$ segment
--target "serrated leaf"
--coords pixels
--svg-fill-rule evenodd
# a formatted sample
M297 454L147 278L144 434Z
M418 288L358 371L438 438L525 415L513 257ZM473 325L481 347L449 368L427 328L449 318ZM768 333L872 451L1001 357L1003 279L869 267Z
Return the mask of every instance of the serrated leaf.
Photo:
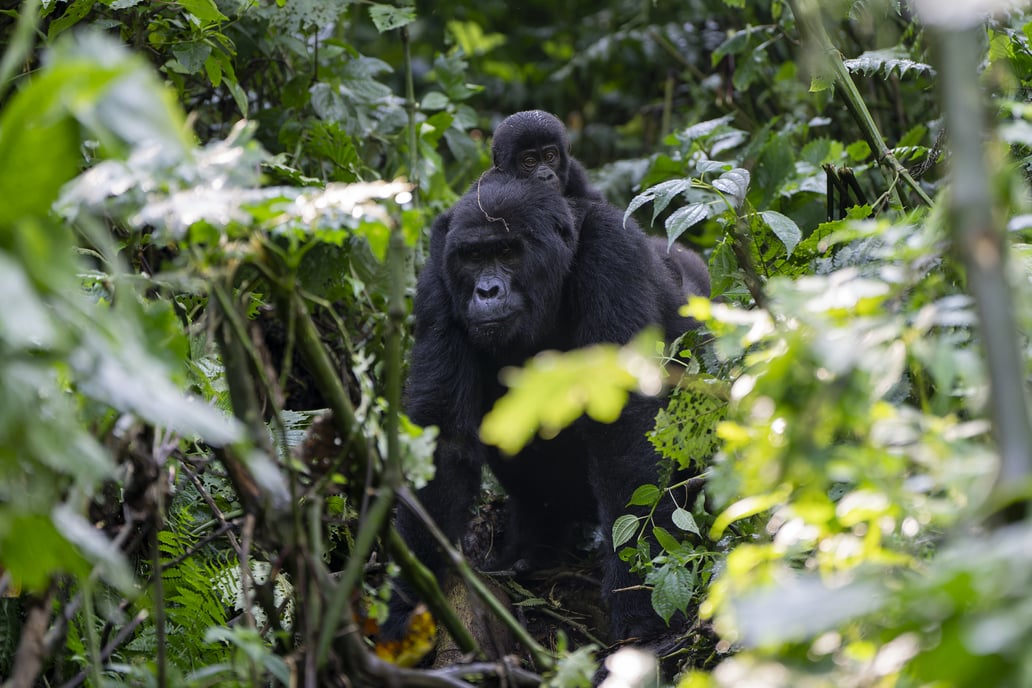
M688 510L679 507L673 511L671 518L674 524L683 531L695 534L701 536L701 533L695 520L693 515Z
M677 138L684 142L690 142L694 140L708 135L720 127L731 123L734 119L734 115L727 115L722 117L702 122L694 125L678 133Z
M778 212L770 210L759 213L765 222L784 245L789 256L791 255L794 249L801 239L801 230L795 222L786 216Z
M717 160L704 160L696 162L696 169L699 174L707 174L713 172L724 172L733 168L733 164L728 162Z
M735 168L726 172L713 182L714 188L731 197L734 201L733 205L736 209L741 206L744 201L749 186L750 178L750 173L746 170L742 168Z
M633 515L625 514L617 518L613 523L612 530L613 549L615 551L622 545L629 541L635 534L638 528L639 518Z
M384 33L393 29L399 28L407 25L416 19L416 15L415 8L410 6L395 7L395 6L380 4L372 4L369 9L369 13L374 25L379 33Z
M646 484L636 488L629 501L628 506L632 505L643 506L650 506L657 501L661 493L659 489L656 485Z
M723 238L715 247L711 255L708 265L711 279L711 297L716 298L734 286L736 275L738 271L738 265L729 241Z
M712 210L712 204L703 202L704 203L696 203L680 208L668 217L665 224L668 240L672 241L676 239L688 229L698 223L710 217Z
M653 221L662 210L666 208L674 197L691 188L692 180L685 178L666 181L651 187L633 198L624 214L624 220L625 224L632 213L650 201L654 201Z
M650 577L653 587L651 595L651 603L656 612L668 623L672 616L678 611L686 612L688 605L691 603L694 583L694 577L688 569L676 564L669 564L657 570Z

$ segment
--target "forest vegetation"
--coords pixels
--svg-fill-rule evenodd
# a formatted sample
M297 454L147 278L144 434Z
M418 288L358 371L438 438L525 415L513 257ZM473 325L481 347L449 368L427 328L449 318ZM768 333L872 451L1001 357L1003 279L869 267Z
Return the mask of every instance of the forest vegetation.
M1032 443L1026 395L1032 359L1032 11L1006 0L694 0L357 2L350 0L23 0L0 13L0 686L592 686L619 657L640 659L646 674L621 686L936 687L1032 685ZM539 108L560 116L594 187L649 233L700 251L709 266L713 293L683 306L703 326L667 349L650 338L538 356L504 375L510 391L484 420L483 439L513 453L535 434L551 435L583 414L611 420L633 392L661 386L668 400L649 435L663 466L657 484L639 485L610 532L584 533L577 564L530 579L480 574L505 501L489 474L451 580L423 581L434 616L418 615L400 643L377 638L395 574L422 575L390 518L433 475L434 428L419 428L401 412L416 277L426 262L428 229L491 164L491 131L511 112ZM614 549L640 577L658 617L691 619L671 645L630 650L607 645L593 558ZM648 514L672 504L674 528L660 527ZM470 629L469 605L493 632Z

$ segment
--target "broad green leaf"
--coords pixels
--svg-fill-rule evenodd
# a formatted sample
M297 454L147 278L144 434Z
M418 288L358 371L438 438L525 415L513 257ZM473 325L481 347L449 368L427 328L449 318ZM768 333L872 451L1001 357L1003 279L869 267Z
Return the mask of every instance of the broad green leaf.
M483 418L480 435L485 443L497 446L508 454L516 454L538 431L545 438L554 436L583 414L603 423L613 422L619 417L630 392L644 385L659 387L658 370L635 347L650 347L655 335L646 332L625 348L608 345L599 345L562 353L547 351L537 355L522 368L508 368L502 371L502 380L510 389Z
M223 21L228 18L221 13L213 0L178 0L178 3L191 14L198 18L205 24L210 24Z
M706 137L714 131L721 127L729 124L734 121L734 115L727 115L718 118L698 123L688 128L677 133L677 138L683 142L688 143L697 139Z
M6 231L12 231L14 222L23 216L44 216L57 196L60 187L77 173L80 160L78 128L58 101L60 93L80 75L48 72L14 95L0 116L0 198L4 199L0 206L0 240Z
M668 623L677 611L685 612L692 600L692 594L695 582L694 577L689 570L675 563L670 563L654 571L648 580L653 586L651 597L651 603L656 612Z
M662 493L656 485L648 484L644 484L635 489L627 505L631 505L650 506L656 502Z
M57 529L48 515L20 513L0 504L0 563L25 590L42 592L50 582L55 572L64 572L85 576L89 567L70 542Z
M713 181L713 187L720 191L727 196L730 196L733 201L733 207L736 209L740 207L744 201L750 182L750 173L746 170L742 168L735 168L724 173L717 179Z
M671 242L676 239L688 229L711 216L713 209L712 203L701 202L682 207L670 215L665 222L665 227L668 239Z
M802 232L796 223L786 216L776 211L767 210L760 213L764 221L781 241L785 247L789 257L802 237Z
M846 148L846 152L853 161L860 162L865 160L871 155L871 149L869 144L863 140L859 140L851 144Z
M75 25L80 21L85 18L96 3L96 0L74 0L71 4L60 17L50 23L47 30L48 39L52 40L60 34Z
M659 526L653 527L653 534L660 546L668 553L674 553L681 549L681 543L675 538L665 529Z
M420 104L420 109L425 110L442 110L446 108L450 102L445 94L439 91L429 91L423 98Z
M639 522L639 518L629 514L624 514L615 519L612 529L612 539L614 551L633 537L637 531Z
M409 6L396 6L374 3L369 8L369 14L378 32L382 33L408 25L416 19L415 7Z
M650 201L656 202L653 214L653 220L669 203L676 196L691 188L692 184L691 179L683 178L666 181L651 187L642 193L637 195L633 198L624 214L624 223L626 223L632 213Z
M212 50L211 45L201 41L192 41L190 42L181 44L173 48L172 51L179 63L187 73L191 74L200 72L204 67L211 54Z
M672 514L672 520L678 528L686 532L701 536L701 533L692 513L685 509L678 507Z

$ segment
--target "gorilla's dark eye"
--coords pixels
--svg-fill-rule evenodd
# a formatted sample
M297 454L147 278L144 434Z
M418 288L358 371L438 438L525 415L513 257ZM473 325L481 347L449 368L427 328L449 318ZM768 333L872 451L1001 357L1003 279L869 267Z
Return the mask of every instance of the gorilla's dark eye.
M528 153L522 156L520 160L521 167L527 170L532 170L537 166L538 162L536 155Z
M556 161L558 156L555 150L550 148L545 152L544 157L544 161L549 164Z

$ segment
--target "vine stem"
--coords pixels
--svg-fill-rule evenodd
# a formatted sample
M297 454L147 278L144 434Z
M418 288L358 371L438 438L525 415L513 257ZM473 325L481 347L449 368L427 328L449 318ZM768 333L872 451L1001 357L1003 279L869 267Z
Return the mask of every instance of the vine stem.
M875 153L878 163L889 170L893 176L904 182L925 206L932 206L932 200L908 171L891 152L865 102L843 61L841 52L834 46L822 22L819 2L815 0L787 0L798 23L801 36L816 48L844 98L845 104L863 132L864 137ZM893 189L901 207L907 206L894 181Z

